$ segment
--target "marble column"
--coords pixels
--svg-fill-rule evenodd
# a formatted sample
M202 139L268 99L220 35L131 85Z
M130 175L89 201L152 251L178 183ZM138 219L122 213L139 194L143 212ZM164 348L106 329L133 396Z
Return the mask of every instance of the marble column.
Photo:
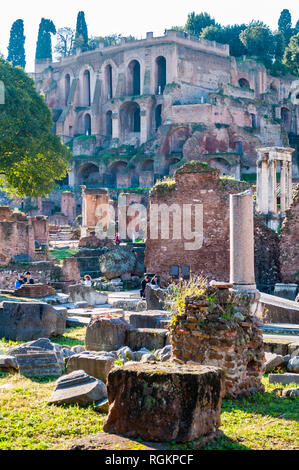
M285 216L286 206L286 162L283 160L281 160L280 163L281 167L280 186L280 199L281 215Z
M253 198L252 191L250 190L243 193L230 195L230 282L235 289L247 290L256 290L254 263L254 232L253 209Z

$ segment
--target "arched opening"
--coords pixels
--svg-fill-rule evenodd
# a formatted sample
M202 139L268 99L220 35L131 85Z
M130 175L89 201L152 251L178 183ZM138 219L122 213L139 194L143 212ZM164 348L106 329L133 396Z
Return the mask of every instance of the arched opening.
M122 161L117 161L119 162L115 162L110 166L109 171L106 176L106 180L109 184L108 185L112 187L117 187L117 180L118 176L123 175L127 173L127 163Z
M130 136L130 134L135 133L140 133L141 126L140 113L140 108L138 104L134 102L128 102L121 106L120 113L120 117L121 133L123 138Z
M242 141L238 141L236 142L235 143L234 148L235 152L239 154L241 156L242 156L244 151L243 148L243 143Z
M87 69L84 73L83 78L83 105L86 106L90 106L91 104L91 94L90 77L90 73Z
M91 116L88 114L87 113L84 117L84 131L85 135L91 135Z
M92 163L86 163L79 169L78 174L78 180L79 185L93 185L98 184L99 180L99 167Z
M162 123L162 106L161 104L157 106L155 110L155 129L158 130Z
M149 172L149 171L152 172L154 171L154 161L150 159L146 159L142 164L140 168L141 171L146 172L146 171Z
M229 163L224 159L220 158L214 158L209 161L209 165L213 168L219 169L221 173L222 176L231 176L231 167Z
M177 164L179 163L180 159L176 158L172 158L168 161L167 174L171 176L172 176L177 168Z
M256 129L257 125L256 115L253 113L250 114L251 121L251 125L253 129Z
M190 136L190 132L188 128L177 128L173 133L170 138L170 153L181 153L183 149L183 147L185 143Z
M296 99L299 100L299 93L296 94Z
M141 82L140 75L140 63L136 60L132 60L134 61L131 61L128 67L127 93L128 95L132 95L139 96L141 92L141 88L140 86Z
M156 85L157 83L156 90L156 94L159 95L163 94L166 84L166 61L165 57L161 56L156 59Z
M105 69L105 79L107 94L107 98L108 100L113 98L113 83L112 66L109 64L108 64Z
M68 73L65 77L65 105L69 104L68 103L68 100L70 92L70 76Z
M250 89L250 85L248 80L244 78L241 78L238 83L240 84L238 85L242 88L245 88Z
M291 115L290 111L286 108L282 107L284 108L281 108L281 119L284 125L287 132L290 132L291 124Z
M277 88L274 83L273 81L270 86L271 93L272 92L277 94L278 92Z
M111 138L112 136L112 111L108 111L106 114L106 136Z

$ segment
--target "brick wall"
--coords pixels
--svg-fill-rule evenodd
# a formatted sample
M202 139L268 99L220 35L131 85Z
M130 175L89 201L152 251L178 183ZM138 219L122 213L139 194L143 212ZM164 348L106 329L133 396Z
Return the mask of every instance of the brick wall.
M287 212L281 231L280 252L280 257L282 281L286 283L291 283L295 282L299 283L299 184L296 188L293 200L290 208Z

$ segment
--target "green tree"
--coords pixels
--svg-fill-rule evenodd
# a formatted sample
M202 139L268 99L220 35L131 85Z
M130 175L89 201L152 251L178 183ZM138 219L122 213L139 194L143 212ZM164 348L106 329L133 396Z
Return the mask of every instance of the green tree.
M71 155L67 148L62 144L59 137L52 135L51 128L53 124L50 111L46 104L44 99L36 90L34 82L21 68L14 67L9 63L0 59L0 79L5 85L5 104L0 105L0 158L1 188L22 197L27 196L46 196L55 186L55 181L62 179L66 176Z
M7 60L15 66L19 66L25 68L26 63L25 54L25 44L24 25L23 20L19 19L14 22L11 28L10 33L10 37L8 49L8 55Z
M258 59L262 61L269 68L272 64L275 53L275 42L273 34L268 26L260 22L252 22L240 35L240 39L243 44L246 48L248 52L248 55Z
M74 48L79 48L83 51L88 50L88 30L85 18L85 14L82 10L78 14L77 18L76 31L75 37Z
M247 50L243 43L241 42L240 37L241 32L246 29L246 25L242 24L243 25L230 25L223 27L219 25L212 25L204 28L201 33L199 37L214 41L224 44L228 44L230 47L230 55L238 57L247 54Z
M75 37L75 33L74 29L67 27L62 27L64 28L59 28L57 31L57 42L54 49L57 56L59 57L63 57L70 56L73 52L74 41Z
M195 12L193 12L188 15L188 18L185 26L185 30L190 34L194 36L200 36L201 33L203 29L209 26L215 26L216 22L215 21L208 13L204 12L199 14L195 14Z
M51 20L42 18L39 27L38 38L37 42L36 55L36 59L39 60L49 59L52 60L52 51L51 34L56 34L56 29L54 24Z
M283 62L288 68L291 73L295 75L299 75L299 33L298 33L292 37L291 38L289 44L285 50Z
M293 32L292 27L292 20L290 11L288 9L284 9L281 13L278 22L278 28L284 36L286 42L286 46L288 44Z

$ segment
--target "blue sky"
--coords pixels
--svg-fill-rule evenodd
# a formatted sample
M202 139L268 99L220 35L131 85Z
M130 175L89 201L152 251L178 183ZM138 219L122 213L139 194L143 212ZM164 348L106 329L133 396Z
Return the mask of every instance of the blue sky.
M164 29L176 25L183 25L186 21L188 13L206 11L222 24L247 23L253 19L260 19L273 29L277 29L277 23L281 10L285 8L290 9L294 25L299 18L299 0L246 0L186 0L182 2L176 2L172 0L115 0L105 3L101 0L94 2L85 2L77 0L68 1L58 0L43 1L23 0L10 0L1 5L0 16L0 51L6 58L10 29L13 22L19 18L23 19L25 23L27 71L30 72L34 71L34 59L38 28L41 17L52 19L58 29L64 26L75 27L77 14L79 10L84 10L89 30L89 35L100 36L116 33L127 35L131 34L138 37L143 37L148 30L158 34L162 33Z

